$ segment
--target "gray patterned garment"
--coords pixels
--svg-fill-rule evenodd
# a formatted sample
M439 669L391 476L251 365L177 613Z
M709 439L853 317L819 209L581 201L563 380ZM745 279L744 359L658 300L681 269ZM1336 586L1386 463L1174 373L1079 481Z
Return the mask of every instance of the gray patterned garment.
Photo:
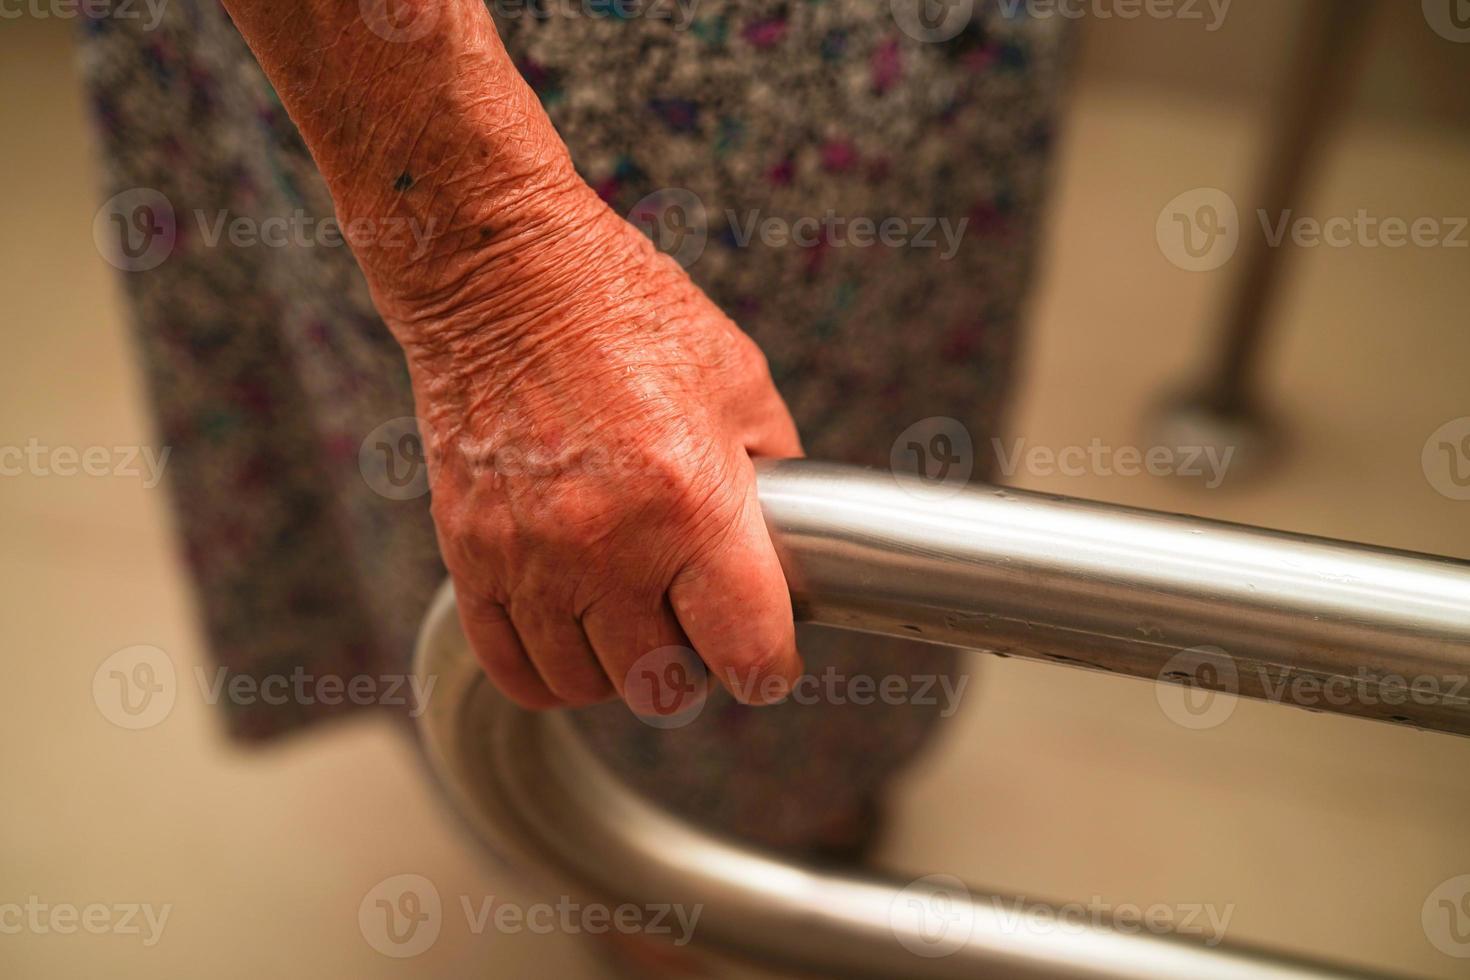
M955 417L982 446L996 429L1030 269L1065 46L1062 20L1007 18L1004 4L953 5L939 24L922 19L924 0L673 0L647 4L525 1L496 12L503 38L593 187L684 262L699 285L761 344L813 456L887 465L898 433L929 416ZM178 523L215 658L230 671L263 678L401 674L428 598L441 578L421 468L405 422L414 412L402 358L374 311L351 253L320 224L333 210L301 140L229 19L214 2L178 0L153 31L140 20L105 18L87 23L82 55L102 138L118 248L171 471ZM706 823L779 847L840 847L886 783L927 739L943 705L861 704L842 696L751 711L717 696L689 726L658 730L613 704L580 713L584 726L633 782ZM799 639L813 674L955 676L954 654L941 649L803 627ZM258 740L354 706L296 701L224 705L232 733ZM229 230L274 217L257 238Z

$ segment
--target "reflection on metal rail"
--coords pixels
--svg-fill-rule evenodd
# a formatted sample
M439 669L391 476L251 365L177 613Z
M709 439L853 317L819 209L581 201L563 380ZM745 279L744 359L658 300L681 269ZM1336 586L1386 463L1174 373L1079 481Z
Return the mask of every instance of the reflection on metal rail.
M1157 677L1180 649L1207 644L1229 652L1242 694L1263 694L1251 672L1351 679L1382 694L1389 675L1440 679L1446 686L1386 710L1423 727L1470 734L1462 694L1448 683L1470 670L1470 566L1456 562L1060 499L979 488L950 493L876 473L809 462L782 462L761 468L761 501L781 550L800 615L818 622L1082 664L1134 676ZM434 696L418 720L428 753L453 802L486 844L523 870L592 902L701 906L696 942L776 973L867 977L1298 978L1353 975L1344 970L1260 952L1080 925L1064 931L1018 922L1015 907L1004 900L946 892L944 956L923 956L936 948L909 907L932 899L925 887L804 868L712 836L650 804L618 781L576 737L562 714L522 712L485 681L462 635L447 586L426 618L415 667L423 681L435 677ZM1379 706L1357 698L1318 706L1380 718Z
M1350 714L1470 736L1470 563L1012 490L932 486L918 479L807 461L763 465L759 493L795 597L799 619L1087 667L1143 678L1171 680L1330 712Z

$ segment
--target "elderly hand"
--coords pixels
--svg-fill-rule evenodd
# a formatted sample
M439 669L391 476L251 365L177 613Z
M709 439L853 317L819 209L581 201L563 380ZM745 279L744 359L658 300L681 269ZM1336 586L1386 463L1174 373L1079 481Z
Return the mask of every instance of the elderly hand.
M585 705L621 693L639 710L656 692L628 681L636 660L662 647L689 645L737 696L775 692L799 673L789 594L756 500L751 455L799 455L796 432L758 350L673 263L603 204L575 173L565 146L511 62L482 0L401 0L391 17L380 7L321 0L225 0L230 13L268 74L328 183L344 228L406 225L424 234L411 255L400 240L358 234L350 242L381 314L407 354L430 465L433 513L468 638L493 681L526 706Z
M540 190L557 201L558 233L491 235L454 263L456 287L391 302L399 335L435 338L430 343L407 346L430 468L434 518L468 638L489 676L511 697L526 707L580 706L622 695L636 711L654 711L658 690L629 680L633 665L659 647L690 646L737 697L754 700L800 674L787 587L758 506L751 456L799 456L796 430L755 344L709 301L681 269L575 180L560 190Z

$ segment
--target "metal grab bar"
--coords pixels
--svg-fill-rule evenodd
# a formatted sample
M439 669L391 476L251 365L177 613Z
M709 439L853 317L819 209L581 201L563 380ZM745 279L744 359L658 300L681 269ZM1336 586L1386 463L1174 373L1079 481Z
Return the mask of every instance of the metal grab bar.
M1470 658L1470 566L1451 561L1011 491L970 488L955 493L873 472L800 460L762 465L759 492L803 619L1080 664L1137 676L1158 676L1180 644L1228 644L1241 664L1336 678L1358 665L1445 680L1464 673ZM935 978L986 976L1107 978L1246 977L1297 978L1358 975L1344 969L1266 953L1077 923L1062 931L998 897L806 869L709 834L645 801L613 776L575 734L563 714L521 711L485 681L461 631L447 585L427 615L416 658L417 689L435 692L418 719L427 754L452 801L479 837L503 859L569 893L611 903L699 907L698 944L784 974ZM1463 704L1444 693L1426 704L1394 708L1413 724L1466 734ZM937 901L944 930L936 947L932 919L909 912ZM1243 675L1241 693L1255 690Z
M1034 909L1001 897L806 868L710 834L642 799L601 763L559 712L532 713L516 707L485 679L460 629L451 588L444 586L427 616L416 659L417 689L434 691L417 721L425 750L453 806L498 859L552 893L573 896L580 902L698 910L695 947L777 975L957 980L977 977L1175 980L1180 977L1273 980L1368 976L1351 970L1240 948L1207 945L1178 937L1130 933L1083 921L1061 928Z
M1186 517L1012 490L931 485L918 478L801 460L761 464L760 498L790 584L799 619L1106 671L1470 736L1470 563Z

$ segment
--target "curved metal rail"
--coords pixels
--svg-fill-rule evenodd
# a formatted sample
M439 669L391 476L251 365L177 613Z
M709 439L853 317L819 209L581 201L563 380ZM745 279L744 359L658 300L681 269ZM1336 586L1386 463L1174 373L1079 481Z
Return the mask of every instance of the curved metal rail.
M762 467L759 490L802 617L823 623L1053 659L1138 676L1159 677L1182 645L1213 644L1244 666L1354 679L1361 664L1381 678L1391 671L1449 680L1470 668L1470 567L1464 563L1017 492L970 488L950 494L869 471L794 460ZM1296 978L1357 975L1340 968L1253 951L1081 925L1063 931L1036 925L1007 901L929 882L909 884L803 868L711 835L659 809L619 782L575 735L562 714L520 711L485 680L465 642L447 585L427 616L414 669L435 693L418 720L427 752L454 804L487 846L528 873L588 900L700 907L696 943L780 974L949 978L981 976L1106 978L1245 977ZM1465 734L1465 702L1442 692L1402 710L1409 723ZM1246 670L1239 672L1241 693L1255 692ZM936 904L943 934L932 931Z

